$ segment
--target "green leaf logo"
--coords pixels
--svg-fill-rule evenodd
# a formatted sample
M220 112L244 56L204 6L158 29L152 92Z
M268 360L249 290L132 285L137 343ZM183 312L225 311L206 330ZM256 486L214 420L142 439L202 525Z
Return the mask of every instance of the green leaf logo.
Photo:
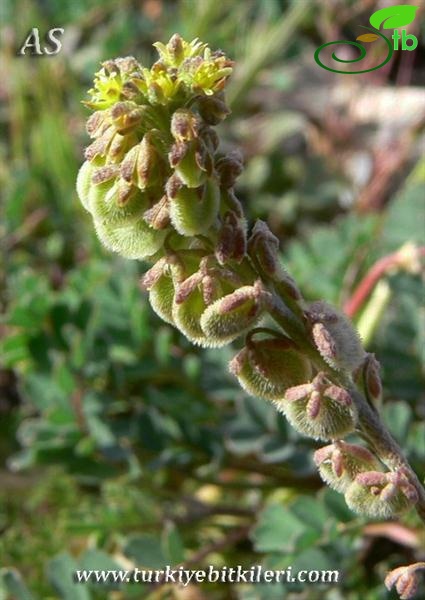
M372 14L370 18L370 24L376 29L380 29L382 24L383 29L393 29L405 26L409 24L414 20L417 8L417 6L405 5L397 5L381 9Z

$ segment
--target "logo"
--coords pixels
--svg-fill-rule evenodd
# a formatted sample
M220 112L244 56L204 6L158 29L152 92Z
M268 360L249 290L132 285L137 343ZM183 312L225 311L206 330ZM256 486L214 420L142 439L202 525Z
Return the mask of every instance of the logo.
M26 55L26 51L29 50L29 54L35 56L42 56L43 54L50 55L54 55L59 53L63 43L57 38L64 33L64 29L59 27L48 30L46 37L51 48L45 46L41 48L39 28L33 27L18 52L19 55Z
M418 41L415 35L411 34L407 34L405 30L398 32L398 27L403 27L413 22L418 7L409 5L397 5L381 9L372 14L369 21L373 28L361 26L370 32L357 36L356 41L340 40L326 43L320 46L316 51L314 55L314 59L319 66L331 72L345 74L358 74L370 72L381 68L391 60L394 50L403 50L412 51L417 47ZM322 50L328 46L345 44L356 47L360 51L360 55L356 58L347 60L337 57L334 51L332 54L332 59L340 63L348 64L360 62L366 57L367 49L358 42L371 43L381 39L385 42L387 50L387 55L381 63L371 68L354 71L350 71L334 69L325 65L321 60L319 56ZM380 31L381 26L385 30L394 30L392 36L388 37Z

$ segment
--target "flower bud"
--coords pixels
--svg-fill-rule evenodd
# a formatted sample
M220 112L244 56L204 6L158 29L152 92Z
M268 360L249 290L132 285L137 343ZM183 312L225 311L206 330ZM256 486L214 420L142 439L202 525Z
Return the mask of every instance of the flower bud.
M384 473L376 471L371 471L358 474L353 482L348 488L346 492L345 497L347 504L353 511L366 515L373 518L388 518L397 515L410 509L418 500L418 496L415 487L411 484L407 475L402 468L397 471Z
M297 349L295 345L291 340L283 338L271 338L255 341L248 336L245 347L235 356L229 364L230 372L236 376L243 389L252 395L269 400L277 400L282 398L287 388L301 384L311 377L311 365Z
M175 172L186 186L190 188L194 188L198 187L212 174L213 166L212 158L206 146L200 138L189 142L176 142L172 147L168 157L170 166L175 170Z
M382 399L382 383L380 375L380 364L373 354L368 353L365 360L363 370L364 368L364 380L367 396L378 408L381 403Z
M92 178L93 172L95 168L89 161L85 161L80 168L77 177L76 188L78 196L83 206L86 210L90 212L89 199L89 194L91 189L92 183Z
M389 572L386 577L384 583L389 591L394 585L397 591L400 596L400 600L410 600L414 598L419 590L420 581L420 570L425 570L425 562L419 562L411 565L399 567Z
M203 233L211 227L217 216L219 204L219 189L213 180L207 180L205 184L198 188L188 188L184 186L177 176L172 176L167 183L167 195L170 201L170 216L172 224L178 233L187 236L193 236Z
M157 229L163 229L169 226L171 222L169 212L169 204L168 199L166 195L165 195L149 209L144 212L143 218L152 228Z
M162 183L165 175L165 163L154 143L157 137L155 129L147 132L140 143L130 149L121 163L120 170L121 177L126 181L133 184L142 190Z
M303 298L295 282L283 268L279 261L279 240L271 231L266 223L258 219L254 226L250 237L248 241L248 246L249 254L259 266L266 276L271 278L277 291L281 293L285 300L296 313L300 313L300 308L295 304Z
M106 129L110 126L110 115L109 111L101 110L94 112L88 119L86 125L86 130L88 134L91 138L96 138L102 135Z
M228 211L223 218L223 222L219 231L215 250L215 254L220 264L224 264L231 259L241 263L246 254L246 220L238 217L236 213L232 211Z
M257 322L262 315L267 305L269 298L269 293L265 291L260 281L251 286L244 286L218 300L206 309L201 318L201 327L206 337L211 340L211 346L219 347L228 344L248 330Z
M284 399L279 405L294 428L301 433L312 438L325 440L341 438L354 430L355 424L355 415L352 400L347 391L330 383L326 378L323 373L319 373L311 383L290 388L286 391Z
M117 102L110 110L111 119L112 123L119 134L125 135L131 131L133 131L140 126L144 115L148 107L142 107L131 101L124 101L120 102Z
M171 133L177 142L188 142L194 140L198 137L199 130L201 125L201 121L198 115L197 115L188 109L183 108L175 111L172 116L171 121Z
M239 152L234 151L219 159L216 164L216 168L220 178L220 183L223 188L233 188L237 178L243 170L243 166L242 157Z
M172 314L173 301L175 292L175 285L172 276L170 265L167 257L163 257L148 271L146 272L141 281L141 287L149 292L149 301L156 314L167 323L174 324L174 320Z
M316 346L322 356L333 368L341 370L353 371L358 368L363 361L366 354L361 344L359 335L347 317L326 303L321 301L317 301L309 305L306 315L311 325L312 336Z
M379 462L373 454L365 448L360 446L346 443L342 441L338 441L333 444L324 447L316 451L314 455L314 460L318 468L322 479L333 489L341 493L345 493L352 482L359 473L373 469L379 469Z
M104 220L95 219L94 222L96 232L100 240L106 248L117 253L126 258L133 259L141 259L149 257L156 253L163 245L166 234L165 230L158 231L153 229L143 220L142 215L129 224L117 226L110 223Z
M226 105L223 94L219 94L212 96L204 96L199 99L198 104L199 112L204 121L211 125L217 125L229 115L231 111Z
M126 183L121 180L111 181L109 180L102 183L97 184L92 184L88 198L88 204L93 217L96 220L104 221L108 226L114 227L133 223L140 218L147 205L147 200L141 192L135 188L123 189L122 185ZM96 169L93 176L96 177Z
M212 256L205 256L195 264L191 263L186 265L184 278L180 273L176 288L173 305L173 317L176 327L193 343L206 347L214 345L213 341L205 335L201 327L201 318L207 307L223 295L233 292L235 288L241 285L240 279L232 273L220 268Z

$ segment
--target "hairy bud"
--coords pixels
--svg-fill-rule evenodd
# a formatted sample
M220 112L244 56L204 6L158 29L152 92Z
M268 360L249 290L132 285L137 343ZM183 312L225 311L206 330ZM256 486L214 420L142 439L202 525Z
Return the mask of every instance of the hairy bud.
M78 196L83 206L86 210L90 212L89 199L89 195L92 183L92 178L93 172L95 168L89 161L85 161L80 168L77 177L76 188Z
M425 562L419 562L411 565L399 567L389 572L385 579L385 585L389 591L394 585L397 591L400 596L400 600L410 600L415 597L419 589L420 581L420 571L425 569Z
M136 221L126 225L112 225L104 220L94 220L95 230L100 240L106 248L128 259L142 259L147 258L155 254L163 245L166 234L166 231L159 231L152 229L143 219L141 215Z
M276 400L281 399L288 388L298 385L307 380L311 377L312 372L310 363L298 350L295 344L287 338L271 338L255 341L248 334L245 347L229 362L229 370L237 377L240 384L249 394L270 400Z
M215 254L220 264L224 264L230 260L234 260L241 263L246 254L246 220L238 217L234 211L227 211L223 218L221 227L219 231L215 250Z
M326 378L323 373L319 373L311 383L293 387L288 389L285 394L284 401L279 403L278 407L282 409L289 421L298 432L316 439L328 440L343 437L354 430L355 424L355 416L354 407L350 396L346 390L330 383Z
M336 369L342 369L350 372L358 368L365 358L365 352L361 344L359 336L357 332L347 317L326 303L321 301L317 301L309 305L306 315L311 325L312 336L316 346L323 357L330 365Z
M216 164L216 168L220 178L221 186L225 188L233 188L237 178L243 170L243 166L242 157L239 152L233 151L218 160Z
M191 236L203 233L210 228L217 216L219 203L219 190L216 184L211 180L207 180L205 184L198 188L189 188L185 187L177 176L172 176L167 183L167 193L170 203L170 215L171 221L174 227L180 235Z
M218 347L228 344L251 328L258 321L267 305L268 297L268 292L265 291L260 282L256 282L254 285L241 287L230 294L218 300L206 309L201 318L201 327L206 337L211 340L211 345Z
M376 471L365 472L357 475L354 481L348 488L346 492L345 497L347 504L353 511L375 518L387 518L404 512L413 506L418 501L417 491L402 468L397 471L384 473Z
M163 257L144 275L141 281L141 285L142 289L149 291L149 301L156 314L167 323L174 324L174 320L172 314L173 301L175 292L175 284L172 275L171 266L168 257Z
M92 186L88 198L88 204L92 215L95 221L100 221L111 227L117 226L128 225L137 221L148 206L148 200L140 191L134 188L123 189L122 184L126 183L121 180L117 180L113 182L109 181Z
M200 98L198 102L199 113L206 123L212 125L216 125L226 118L231 112L225 102L222 94L218 94L214 96L205 96Z
M332 488L341 493L345 493L349 486L354 480L359 473L373 469L379 469L379 463L375 456L366 448L356 445L339 441L315 451L314 460L318 468L322 479Z
M380 375L380 365L373 354L367 354L364 364L364 380L366 392L369 399L378 407L380 406L382 399L382 383Z

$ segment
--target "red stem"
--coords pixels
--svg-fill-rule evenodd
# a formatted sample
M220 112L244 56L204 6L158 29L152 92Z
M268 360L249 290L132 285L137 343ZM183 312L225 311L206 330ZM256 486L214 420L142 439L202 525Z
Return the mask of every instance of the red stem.
M397 251L378 260L367 273L348 300L344 303L344 312L351 318L358 312L367 298L370 294L377 283L382 277L386 273L393 267L399 265L401 256L400 251ZM425 247L421 247L417 249L418 257L425 257Z

